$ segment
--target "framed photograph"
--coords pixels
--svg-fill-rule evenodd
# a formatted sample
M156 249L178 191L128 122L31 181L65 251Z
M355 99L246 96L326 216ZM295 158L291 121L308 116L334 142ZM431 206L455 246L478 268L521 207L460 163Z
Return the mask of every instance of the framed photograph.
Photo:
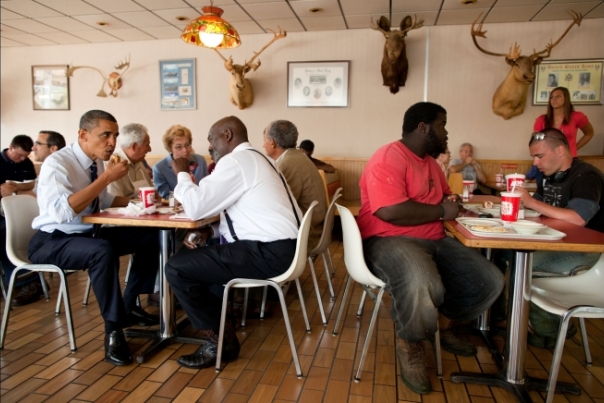
M33 110L70 110L69 93L69 81L66 74L68 65L48 65L44 66L32 66L32 82Z
M179 110L196 109L196 87L195 83L196 59L180 59L178 60L164 60L159 62L160 78L160 102L162 110Z
M288 84L287 107L349 107L349 61L315 61L313 62L288 62Z
M567 87L571 95L571 102L576 105L597 105L602 103L604 59L584 59L582 60L552 60L544 61L536 67L536 75L533 87L533 105L548 105L550 93L555 87Z

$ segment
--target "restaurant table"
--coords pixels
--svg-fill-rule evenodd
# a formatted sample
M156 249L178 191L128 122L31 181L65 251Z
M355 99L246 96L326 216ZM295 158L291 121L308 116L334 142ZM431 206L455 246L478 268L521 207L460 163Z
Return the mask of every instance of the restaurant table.
M506 186L505 182L501 183L491 182L483 182L485 183L480 183L484 186L489 188L491 192L491 195L496 196L499 192L506 191ZM537 190L537 184L534 182L526 182L523 184L523 188L530 192L533 192Z
M502 371L496 374L460 372L451 374L451 381L455 383L470 382L502 387L512 392L519 402L532 402L528 390L545 390L547 386L547 379L534 378L525 374L524 364L527 338L533 252L537 250L556 251L591 252L604 253L604 234L560 220L546 217L540 217L531 220L543 223L549 227L565 233L566 237L557 241L545 241L508 238L491 238L472 235L465 227L454 220L444 222L445 228L466 247L477 248L508 249L515 251L515 261L508 269L508 315ZM556 391L580 394L580 389L575 385L558 381ZM478 202L494 196L476 196L471 201ZM469 217L475 213L468 212Z
M160 297L160 330L133 329L125 330L125 335L131 337L152 339L152 343L137 356L137 363L144 363L154 354L166 346L176 342L183 343L200 343L201 340L193 337L186 337L179 335L189 324L188 319L176 324L173 292L165 276L164 269L168 259L174 252L174 229L195 229L219 220L219 216L199 220L181 219L173 219L169 217L173 214L150 214L139 216L128 216L114 213L100 212L82 217L82 222L98 225L104 224L120 226L151 227L159 229L160 259L159 263L160 283L159 291Z

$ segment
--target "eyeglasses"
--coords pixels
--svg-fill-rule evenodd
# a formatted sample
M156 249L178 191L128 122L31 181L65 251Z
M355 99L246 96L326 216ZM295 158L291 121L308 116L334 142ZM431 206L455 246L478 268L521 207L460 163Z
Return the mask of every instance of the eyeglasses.
M41 146L43 145L48 146L48 143L44 143L37 141L35 141L35 145L37 146Z
M547 137L560 141L567 145L568 145L568 142L565 136L560 137L556 136L548 135L542 132L533 132L531 136L531 142L534 141L541 141L543 140Z
M176 145L172 147L174 149L172 150L180 151L184 149L188 149L191 148L191 144L190 143L186 143L182 145Z

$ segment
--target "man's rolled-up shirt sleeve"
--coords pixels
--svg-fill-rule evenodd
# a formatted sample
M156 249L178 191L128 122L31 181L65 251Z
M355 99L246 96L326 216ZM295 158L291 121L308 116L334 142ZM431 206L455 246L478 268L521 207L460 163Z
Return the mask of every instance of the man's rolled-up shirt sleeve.
M56 223L66 223L72 221L76 215L69 203L68 199L73 193L73 188L69 180L67 170L58 164L57 165L54 160L45 162L52 165L43 170L39 179L38 192L37 196L39 201L39 205L45 205L48 213Z

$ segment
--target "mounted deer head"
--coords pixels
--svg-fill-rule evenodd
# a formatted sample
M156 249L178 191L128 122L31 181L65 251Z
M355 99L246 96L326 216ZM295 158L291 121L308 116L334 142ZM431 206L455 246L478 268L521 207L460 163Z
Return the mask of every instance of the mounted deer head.
M404 39L410 30L421 28L424 21L422 18L418 23L416 15L412 21L411 16L406 16L401 22L399 31L390 31L390 22L388 18L381 16L376 25L371 19L371 28L378 31L382 32L386 40L384 47L383 57L381 65L381 70L383 78L383 85L389 87L392 94L396 94L399 90L399 86L404 86L406 81L408 70L408 61L406 55L406 47Z
M231 73L230 90L231 98L231 102L240 109L244 109L250 107L253 102L253 92L251 84L245 76L250 70L256 71L261 65L260 59L253 63L259 55L269 46L275 41L286 37L287 33L279 27L279 33L269 29L267 30L273 33L273 38L257 52L255 52L253 57L242 65L234 64L231 56L227 60L219 51L215 49L218 55L223 59L225 68Z
M110 90L109 95L116 97L118 96L118 91L122 86L122 77L128 69L130 65L130 54L124 62L120 62L118 65L114 66L115 69L124 71L118 72L111 72L108 76L101 72L98 68L90 66L74 66L67 69L67 76L73 77L74 70L86 68L92 69L96 71L100 74L103 79L102 83L101 88L97 94L97 96L102 97L107 97L107 93L106 93L104 88L106 83Z
M493 53L482 48L478 43L476 39L477 36L485 38L486 31L482 31L482 22L475 29L475 25L480 18L482 14L472 23L471 33L474 44L480 51L488 55L505 57L505 61L512 67L505 79L498 87L493 97L492 109L495 114L501 116L506 120L522 114L526 105L528 86L535 80L534 67L550 56L551 51L564 37L574 25L580 26L583 16L571 10L569 14L573 17L573 21L556 42L550 42L543 51L538 52L534 50L533 54L529 56L521 56L520 49L516 42L510 47L510 51L506 54L502 53Z

